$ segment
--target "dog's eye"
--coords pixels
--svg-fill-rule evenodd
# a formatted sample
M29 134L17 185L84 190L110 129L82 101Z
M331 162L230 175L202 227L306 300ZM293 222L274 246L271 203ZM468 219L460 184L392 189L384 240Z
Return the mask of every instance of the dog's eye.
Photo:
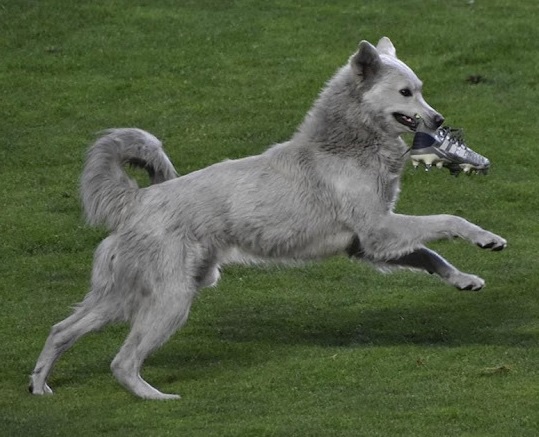
M408 88L404 88L399 91L401 95L407 97L411 97L412 95L412 93L410 89Z

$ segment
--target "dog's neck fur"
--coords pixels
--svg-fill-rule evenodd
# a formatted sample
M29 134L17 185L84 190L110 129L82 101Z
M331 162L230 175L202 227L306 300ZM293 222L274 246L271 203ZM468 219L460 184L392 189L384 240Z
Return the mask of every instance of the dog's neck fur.
M406 146L402 139L398 136L391 135L383 130L381 121L362 110L361 95L370 84L359 84L349 65L339 70L326 86L300 126L295 137L300 143L313 145L318 149L325 152L349 158L360 160L366 163L372 161L380 165L386 165L391 173L400 173L404 165L405 159Z

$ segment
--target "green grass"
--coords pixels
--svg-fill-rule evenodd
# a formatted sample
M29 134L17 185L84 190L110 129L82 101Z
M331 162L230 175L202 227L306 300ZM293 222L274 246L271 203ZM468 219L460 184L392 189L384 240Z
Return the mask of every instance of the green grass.
M9 0L0 2L0 305L0 435L13 436L131 435L136 436L536 436L539 431L539 312L537 264L539 189L536 115L538 95L536 0L478 0L471 7L466 0L353 1L145 0L126 1ZM445 115L449 124L465 127L470 146L492 159L490 176L450 178L446 172L405 172L399 211L412 214L457 213L509 239L507 251L489 254L460 241L432 245L461 269L482 275L488 282L484 294L461 293L426 275L403 272L386 276L342 258L291 269L234 267L226 269L219 287L200 294L188 325L145 363L144 376L163 391L182 393L181 401L161 403L137 400L120 387L109 372L109 364L127 332L126 326L115 326L85 338L60 360L49 382L57 393L52 397L31 397L26 390L28 378L51 325L65 317L86 292L93 251L104 232L86 227L81 218L77 187L85 150L95 133L109 127L138 126L160 136L179 172L186 173L220 160L259 153L272 143L289 138L325 82L365 38L373 42L385 34L392 38L399 54L424 80L426 100ZM472 74L485 79L475 85L466 80Z

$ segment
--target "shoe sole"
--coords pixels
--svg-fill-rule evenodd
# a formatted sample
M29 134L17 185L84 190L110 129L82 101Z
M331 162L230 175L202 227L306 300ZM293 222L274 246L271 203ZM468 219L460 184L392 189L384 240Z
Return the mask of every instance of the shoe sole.
M411 158L413 167L417 169L420 163L423 163L426 171L429 171L433 165L439 168L445 167L449 169L451 174L457 175L461 172L468 174L476 173L479 174L488 174L489 166L480 167L469 163L461 163L459 164L434 154L420 154L411 156Z

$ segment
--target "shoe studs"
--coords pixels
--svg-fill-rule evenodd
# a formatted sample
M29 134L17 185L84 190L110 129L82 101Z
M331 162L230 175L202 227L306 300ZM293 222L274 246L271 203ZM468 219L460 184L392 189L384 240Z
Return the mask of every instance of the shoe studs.
M413 168L417 171L422 163L424 167L425 172L429 172L434 166L438 169L447 168L452 176L458 176L461 172L467 175L478 174L488 175L488 168L480 169L475 169L472 165L468 164L452 165L442 160L430 159L431 158L424 159L423 157L420 159L416 159L412 158L411 160Z

